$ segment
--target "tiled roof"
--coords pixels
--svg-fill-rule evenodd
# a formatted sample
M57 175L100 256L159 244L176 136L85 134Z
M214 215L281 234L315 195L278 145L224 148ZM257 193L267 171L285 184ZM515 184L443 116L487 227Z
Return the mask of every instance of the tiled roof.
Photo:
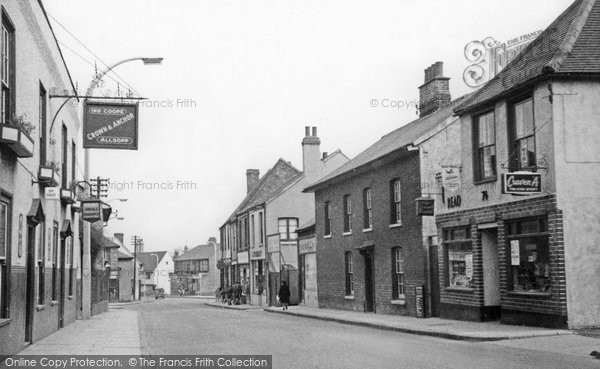
M462 113L475 109L492 101L496 98L508 92L542 76L600 73L600 2L593 0L576 0L549 26L512 61L500 72L477 91L459 107L455 109L455 113Z
M261 177L259 181L238 206L226 222L228 222L236 218L237 214L249 209L266 201L278 192L289 183L296 179L298 176L302 175L302 172L295 168L288 162L283 159L279 159L269 171Z
M103 247L104 248L119 248L120 245L107 238L103 236L102 230L94 226L90 226L90 236L92 247L97 248Z
M137 258L143 266L145 271L152 271L156 269L157 265L157 259L156 254L158 257L158 264L168 252L164 251L158 251L156 252L146 252L138 253Z
M416 140L448 119L453 116L452 107L462 103L464 96L442 107L430 114L424 117L411 122L397 129L386 135L352 159L331 173L305 189L305 191L311 191L349 172L353 171L406 146L410 145Z
M210 258L215 256L215 244L211 243L199 245L191 249L187 252L174 258L175 261L195 260L202 259ZM220 248L220 244L216 242L216 248L218 249Z
M132 259L133 259L133 256L127 254L119 250L118 252L117 250L117 256L119 260Z

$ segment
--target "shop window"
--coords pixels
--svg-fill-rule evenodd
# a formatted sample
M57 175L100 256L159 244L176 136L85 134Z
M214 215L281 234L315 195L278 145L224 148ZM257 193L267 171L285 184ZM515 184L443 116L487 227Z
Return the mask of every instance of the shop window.
M367 188L363 190L363 229L371 229L373 225L372 222L372 195L371 188Z
M45 305L45 243L45 223L43 222L38 225L38 260L38 292L37 299L38 305Z
M52 241L52 253L51 257L52 267L52 292L51 290L52 301L58 301L58 281L59 277L58 262L58 235L59 237L58 228L58 223L54 222L53 226Z
M474 117L473 122L473 127L475 166L474 172L476 181L480 181L496 178L496 148L495 129L494 112L491 111Z
M447 286L459 288L472 288L473 270L473 252L469 229L468 227L454 228L444 229L443 233L445 250L448 269L448 277Z
M297 238L296 230L298 226L298 218L278 218L278 227L280 238L280 240L285 241L298 239Z
M346 296L352 296L354 295L353 274L353 263L352 252L349 251L345 253L345 276Z
M352 231L352 203L350 195L345 195L343 198L344 218L344 222L343 227L344 233L351 233Z
M331 234L331 215L330 202L328 201L324 203L324 235L326 236L330 236Z
M263 260L253 260L252 262L253 266L254 276L253 284L255 293L261 295L264 291L264 279L263 264Z
M535 129L533 102L533 98L528 98L510 106L509 119L509 128L511 145L510 150L510 166L511 170L534 170L536 166Z
M508 250L507 255L509 259L509 288L517 292L549 292L551 289L550 275L551 277L549 243L549 236L547 232L547 217L541 218L532 218L512 221L506 223L506 230L508 242Z
M393 262L392 269L393 283L392 296L393 300L400 300L404 299L405 295L405 280L404 257L404 250L400 247L394 247L392 250L392 258Z
M0 61L1 65L0 69L1 107L0 123L5 123L13 117L15 100L14 75L15 62L14 33L14 28L7 15L4 11L2 15L1 33L0 37L1 45L0 44L1 52Z
M10 201L6 198L2 197L0 200L0 318L9 318L9 306L8 301L9 297L8 292L8 282L10 275L8 268L8 260L10 256L9 248L10 246L9 232L10 228Z
M390 183L390 207L391 215L390 224L401 224L401 184L399 179L393 179Z

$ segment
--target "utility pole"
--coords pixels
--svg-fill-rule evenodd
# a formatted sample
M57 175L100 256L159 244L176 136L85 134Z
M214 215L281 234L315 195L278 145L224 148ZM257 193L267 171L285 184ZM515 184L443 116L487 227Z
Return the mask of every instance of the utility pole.
M139 236L136 235L132 236L132 243L134 250L133 280L134 286L134 294L133 299L136 300L136 290L138 299L140 299L141 295L139 289L139 284L137 278L137 264L138 266L137 254L138 246L143 243L143 239L138 237Z

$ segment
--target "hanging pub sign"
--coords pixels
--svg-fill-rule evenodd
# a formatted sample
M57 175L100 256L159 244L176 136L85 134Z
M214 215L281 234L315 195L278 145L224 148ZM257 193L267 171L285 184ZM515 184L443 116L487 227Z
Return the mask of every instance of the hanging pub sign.
M88 200L81 202L82 206L82 219L88 222L93 223L99 220L103 219L102 204L99 200Z
M541 193L542 190L541 185L541 174L529 172L515 172L511 173L502 173L502 192L506 194L532 194Z
M86 102L84 110L83 139L83 148L117 149L138 150L138 108L137 104L122 104L95 102Z
M44 190L45 194L44 192L45 199L50 200L60 200L61 187L46 187Z
M416 215L419 216L434 216L434 208L435 200L432 198L420 197L415 200L416 204Z

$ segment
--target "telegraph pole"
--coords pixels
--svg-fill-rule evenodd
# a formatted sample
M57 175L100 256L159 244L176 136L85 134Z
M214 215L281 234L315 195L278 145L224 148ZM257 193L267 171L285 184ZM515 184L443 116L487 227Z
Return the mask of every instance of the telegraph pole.
M140 238L136 235L132 236L132 243L134 250L134 264L133 268L134 268L133 272L134 290L134 294L133 299L136 300L136 290L137 292L138 301L141 297L141 295L139 289L139 284L137 278L137 264L138 266L137 253L138 245L140 245L143 241L144 240Z

